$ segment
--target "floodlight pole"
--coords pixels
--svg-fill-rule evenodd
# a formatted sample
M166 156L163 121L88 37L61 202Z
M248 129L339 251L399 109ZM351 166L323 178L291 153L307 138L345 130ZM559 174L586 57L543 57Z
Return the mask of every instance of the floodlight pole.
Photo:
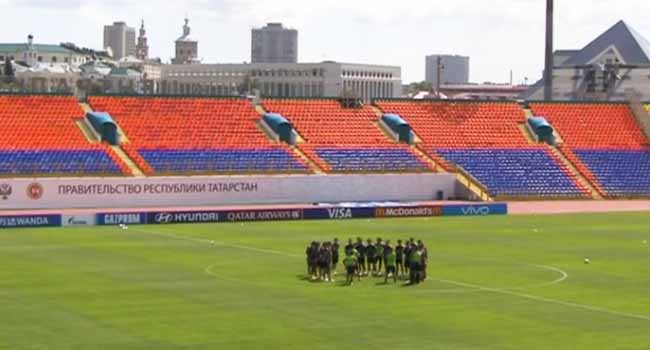
M546 44L545 58L544 81L544 100L549 101L553 99L553 44L554 12L553 6L554 0L547 0L546 15L546 39L545 46Z

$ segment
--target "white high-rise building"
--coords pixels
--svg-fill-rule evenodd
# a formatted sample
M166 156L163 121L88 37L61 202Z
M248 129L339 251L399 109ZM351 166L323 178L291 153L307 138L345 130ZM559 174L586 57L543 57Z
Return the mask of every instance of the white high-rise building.
M260 28L255 28L252 30L251 53L251 63L297 63L298 57L298 31L294 29L290 29L283 27L281 23L269 23L266 27Z
M441 67L440 68L440 84L445 85L467 84L469 81L469 70L470 58L465 56L453 55L431 55L426 57L426 76L425 80L435 85L438 81L438 60L440 60Z
M121 59L127 56L136 56L136 32L134 28L127 26L125 22L116 22L111 25L104 26L104 49L110 48L113 54L113 58L117 60Z

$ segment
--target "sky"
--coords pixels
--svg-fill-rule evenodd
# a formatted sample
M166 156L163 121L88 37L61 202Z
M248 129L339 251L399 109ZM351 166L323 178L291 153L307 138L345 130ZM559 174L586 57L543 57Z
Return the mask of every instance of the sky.
M470 57L470 81L508 83L512 70L515 84L527 79L531 83L539 79L543 68L545 13L545 0L409 0L405 1L365 0L171 0L0 0L0 13L3 17L0 42L25 42L28 34L34 34L36 43L53 44L72 42L80 46L102 49L103 25L125 20L131 27L139 27L140 21L145 21L150 47L150 56L169 61L174 51L174 40L180 36L185 15L189 17L193 36L199 40L199 57L206 63L250 62L250 29L271 22L280 22L299 31L299 62L320 62L326 60L355 63L383 64L401 66L404 83L424 80L425 56L431 54L458 54ZM624 20L646 38L650 37L650 0L555 0L556 49L579 49L620 20Z

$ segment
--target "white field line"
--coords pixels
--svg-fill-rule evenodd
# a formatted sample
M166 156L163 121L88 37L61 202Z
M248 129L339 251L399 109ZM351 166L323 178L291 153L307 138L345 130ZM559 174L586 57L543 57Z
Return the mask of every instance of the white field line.
M638 319L646 321L650 321L650 316L636 314L626 313L595 306L564 301L522 293L510 290L487 287L479 285L451 280L441 280L439 281L458 286L473 288L489 292L517 297L542 302L586 310L590 311L603 313L620 317Z
M553 304L607 314L620 317L638 319L646 321L650 321L650 316L637 314L626 313L590 305L563 301L514 291L513 289L520 289L536 287L546 287L560 283L568 278L568 274L560 269L554 267L541 265L530 265L560 273L561 277L553 281L534 286L522 287L506 289L495 288L457 281L442 279L438 281L456 286L494 293L512 296L546 303ZM239 245L227 244L220 242L214 242L214 244L239 249L295 258L303 258L303 256L294 254ZM203 239L198 239L178 234L139 230L133 230L138 232L182 240L190 240L198 243L213 244L211 240ZM206 267L206 273L214 277L223 278L220 276L216 276L209 271L217 265L215 264Z
M130 229L130 230L142 233L180 240L184 240L202 244L224 246L222 247L227 247L256 252L262 253L282 256L294 258L302 258L305 256L278 251L264 249L247 246L226 243L207 239L203 239L190 237L176 233L165 232L155 231L148 231L136 229Z

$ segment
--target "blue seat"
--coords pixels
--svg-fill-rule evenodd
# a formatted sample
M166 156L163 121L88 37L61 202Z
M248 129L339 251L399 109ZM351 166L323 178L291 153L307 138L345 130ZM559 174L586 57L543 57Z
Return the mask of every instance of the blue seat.
M334 171L341 172L397 172L420 171L428 171L428 166L407 149L401 148L362 148L358 149L348 148L318 148L315 150L319 157L329 163Z
M13 150L11 151L0 151L0 173L13 175L84 174L98 175L103 174L122 174L120 169L105 151L101 150Z
M573 151L594 174L610 196L646 196L650 195L650 150L592 150L581 149Z
M201 173L264 172L303 172L308 170L306 166L300 162L287 151L283 149L205 149L183 150L155 149L140 149L139 152L148 163L153 167L156 172L177 173Z
M455 163L463 168L485 185L493 196L502 196L525 197L531 196L540 197L581 197L585 195L567 173L549 154L545 149L440 149L436 151L448 160Z

